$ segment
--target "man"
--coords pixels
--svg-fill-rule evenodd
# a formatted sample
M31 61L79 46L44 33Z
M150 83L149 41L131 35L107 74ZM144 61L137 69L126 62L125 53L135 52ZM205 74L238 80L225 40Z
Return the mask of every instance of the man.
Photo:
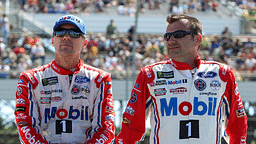
M114 25L114 20L112 19L111 18L110 23L107 27L106 33L107 37L107 38L111 36L112 35L117 33L117 28L115 24Z
M21 142L26 143L48 144L49 143L80 143L93 144L97 143L104 144L111 143L114 138L114 115L113 100L110 74L104 71L82 63L79 57L81 50L86 47L87 41L85 38L86 32L84 22L80 19L72 15L68 15L62 17L57 20L53 28L53 33L52 44L55 48L55 59L47 65L21 73L18 84L16 95L16 105L15 116Z
M9 18L5 15L7 14L3 14L3 16L1 20L0 19L1 32L3 36L3 43L7 45L8 36L9 36L10 27L9 22Z
M133 89L131 93L131 97L123 114L122 129L116 139L117 144L133 144L141 139L145 131L145 121L149 114L150 116L151 129L150 142L152 144L203 144L220 144L222 136L231 144L242 144L246 143L247 118L234 76L229 66L220 63L200 60L198 53L199 47L202 41L202 25L196 18L184 15L173 15L167 17L168 25L164 37L166 41L166 45L170 60L161 62L142 68L138 76Z

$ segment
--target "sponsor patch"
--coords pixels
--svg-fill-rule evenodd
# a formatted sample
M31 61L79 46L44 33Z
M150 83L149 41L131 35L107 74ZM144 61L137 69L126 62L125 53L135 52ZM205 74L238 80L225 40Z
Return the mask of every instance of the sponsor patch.
M152 77L152 76L148 68L145 69L145 70L148 78Z
M219 90L221 86L221 82L220 84L217 80L215 80L211 82L210 85L210 86L212 90Z
M246 115L245 109L243 108L236 111L236 113L238 118L242 117Z
M137 82L134 87L137 88L141 87L140 86Z
M107 90L107 94L112 94L112 89L111 88Z
M81 91L85 93L85 95L89 94L90 92L90 91L89 87L85 86L81 88Z
M24 83L24 80L22 79L21 78L18 82L19 84Z
M23 91L22 87L18 87L17 92L18 97Z
M40 100L39 100L41 104L50 104L51 102L51 97L40 97Z
M113 113L114 111L112 107L108 106L106 106L106 112L109 113Z
M64 91L61 89L53 89L55 90L50 90L46 91L42 90L39 92L43 95L44 94L48 95L54 93L62 93Z
M174 78L174 72L173 71L167 72L158 71L157 73L157 77L158 79L163 78L167 79Z
M90 82L90 79L88 77L84 76L76 76L75 78L75 82L78 83L85 83Z
M205 81L201 79L198 79L194 81L194 84L197 90L202 91L206 88L206 82Z
M51 77L42 79L42 85L45 86L52 85L56 85L58 82L58 78L56 75L55 77Z
M80 86L75 84L74 84L71 90L71 93L74 95L78 95L80 92Z
M212 71L207 71L209 72L200 72L196 75L199 77L204 78L213 78L217 76L217 73Z
M128 106L125 110L125 112L131 115L134 115L134 111L135 112L131 106Z
M106 83L104 84L108 85L112 85L112 82L110 81L106 81Z
M207 92L201 92L200 95L208 95L206 96L213 95L217 95L217 93Z
M16 107L16 111L26 111L26 107Z
M25 100L20 98L16 99L16 104L25 104Z
M239 92L239 91L237 86L236 89L235 88L234 92L236 96Z
M241 136L241 140L240 144L246 144L246 136Z
M137 95L134 91L131 96L130 103L133 103L137 101Z
M151 87L161 85L167 85L167 81L165 80L161 80L159 81L153 82L149 84Z
M187 79L180 79L182 80L178 80L168 81L168 85L173 85L178 84L187 83Z
M183 87L178 87L180 88L170 89L170 93L177 94L182 94L186 92L187 92L187 88Z
M106 116L105 115L105 120L115 121L114 120L114 116L110 114Z
M27 125L27 122L23 121L20 121L20 123L19 121L17 125L22 126Z
M51 102L58 102L62 100L63 99L59 96L55 96L57 97L51 97Z
M167 91L165 88L161 88L157 89L154 89L154 92L155 96L159 96L166 95Z
M131 122L128 118L124 117L126 118L123 118L123 123L126 124L130 124Z
M72 99L87 99L87 97L83 96L79 96L75 97L72 97Z
M18 113L16 117L18 119L27 119L25 118L28 116L24 115L24 113Z

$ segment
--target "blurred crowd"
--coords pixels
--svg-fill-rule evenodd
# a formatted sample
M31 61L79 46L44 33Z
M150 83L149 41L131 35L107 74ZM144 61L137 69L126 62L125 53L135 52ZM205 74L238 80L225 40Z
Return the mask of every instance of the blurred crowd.
M45 62L45 48L41 40L41 37L36 35L37 36L30 37L32 36L26 36L18 38L16 35L12 35L8 38L8 42L6 43L3 42L3 38L1 36L0 39L0 55L1 59L0 72L0 78L17 78L21 72L33 68L43 65Z
M118 14L122 15L126 15L133 16L136 11L136 0L19 0L20 6L21 9L27 12L42 13L52 13L75 14L81 14L100 13L104 13L108 10L115 9ZM161 10L163 6L168 6L165 12L180 13L193 13L199 11L207 11L211 10L216 11L219 3L215 0L157 0L141 0L139 6L141 12L144 13L147 11L156 10Z
M165 42L162 35L140 34L137 37L137 41L133 45L133 26L131 26L127 33L116 33L115 29L109 33L88 33L87 35L88 43L87 48L82 50L81 55L81 59L84 63L106 70L112 74L113 79L124 79L127 75L126 71L131 73L134 69L138 72L140 68L150 64L164 60L168 60L169 58L166 51ZM200 48L200 57L205 60L216 61L228 64L238 75L240 81L239 72L254 73L256 69L256 44L250 36L242 39L241 37L233 37L232 35L227 26L221 34L216 35L204 36L202 44ZM23 71L46 64L45 59L47 55L45 51L47 48L41 39L42 39L39 35L31 36L26 35L18 38L14 35L11 35L8 39L8 44L4 44L1 37L0 40L0 45L1 49L0 53L1 57L1 64L0 69L1 73L1 77L4 77L3 72L7 72L9 78L15 78ZM136 47L135 55L133 55L133 47ZM135 56L135 61L132 60Z

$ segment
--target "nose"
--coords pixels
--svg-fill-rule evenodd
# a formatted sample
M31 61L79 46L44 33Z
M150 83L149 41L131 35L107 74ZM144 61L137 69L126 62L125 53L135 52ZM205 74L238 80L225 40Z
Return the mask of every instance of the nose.
M176 40L173 35L172 35L168 41L166 42L169 43L176 43Z
M63 39L66 40L70 40L71 38L68 31L67 31L64 36Z

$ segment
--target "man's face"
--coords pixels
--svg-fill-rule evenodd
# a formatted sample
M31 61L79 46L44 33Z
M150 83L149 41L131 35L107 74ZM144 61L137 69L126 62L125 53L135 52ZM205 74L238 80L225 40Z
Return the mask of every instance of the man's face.
M197 50L198 48L196 47L195 40L197 35L194 35L194 39L192 35L193 34L188 34L183 37L179 38L176 38L172 35L168 41L166 41L166 46L169 57L171 58L182 62L183 60L193 56L194 58L197 54ZM168 25L166 31L166 33L170 33L181 30L185 31L190 32L189 26L186 20L182 21L178 21Z
M80 55L81 49L86 47L86 39L81 36L78 38L74 38L70 36L68 32L66 32L66 34L62 37L57 37L55 35L52 39L52 44L55 48L55 53L59 55L64 56ZM79 29L75 26L70 24L64 24L60 26L59 29Z

